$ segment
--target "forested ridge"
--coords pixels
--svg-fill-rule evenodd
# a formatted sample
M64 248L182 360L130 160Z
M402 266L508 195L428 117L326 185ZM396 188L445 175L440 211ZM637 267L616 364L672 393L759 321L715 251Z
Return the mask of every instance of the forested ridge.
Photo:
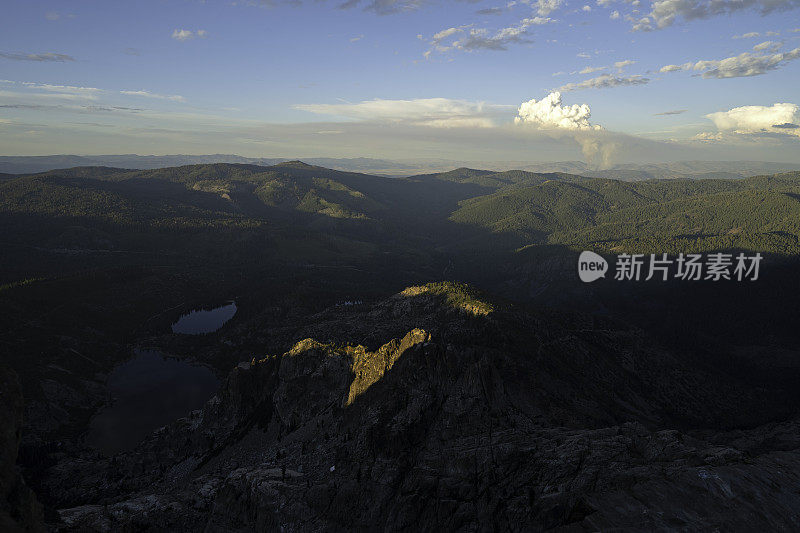
M494 172L468 169L404 178L390 178L330 170L293 161L272 166L213 164L138 171L100 167L83 167L4 179L0 184L0 215L14 231L6 237L11 241L31 238L30 216L62 227L75 225L123 236L128 231L221 230L285 231L305 234L323 232L349 239L373 241L385 237L398 244L424 236L434 238L424 243L432 248L461 239L470 246L493 246L498 240L519 247L542 244L593 247L609 250L654 250L666 252L738 247L782 254L797 254L800 231L800 173L794 172L736 180L651 180L628 182L558 173L543 174L520 171ZM446 242L436 242L435 233L440 234Z

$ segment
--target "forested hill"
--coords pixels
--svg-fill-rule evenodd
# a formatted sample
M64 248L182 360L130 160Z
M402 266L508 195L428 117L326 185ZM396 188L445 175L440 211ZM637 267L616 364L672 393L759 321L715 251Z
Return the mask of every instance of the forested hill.
M551 180L531 186L501 188L494 193L463 201L450 220L489 229L495 234L513 234L533 244L550 243L592 247L601 249L673 252L727 248L741 248L794 255L798 253L798 236L800 232L800 172L771 175L738 180L687 180L624 182L601 179L570 180L564 179Z
M545 244L613 250L674 251L739 247L783 254L797 254L800 231L800 173L794 172L736 180L652 180L628 182L558 173L494 172L462 168L447 172L398 179L332 170L295 161L267 167L247 164L204 164L142 171L103 167L79 167L17 177L0 176L0 216L9 230L5 242L60 248L93 248L102 240L110 250L158 246L158 240L132 239L134 233L158 232L164 245L171 240L163 233L173 230L189 235L174 245L177 250L199 244L191 238L201 232L239 232L235 240L246 247L258 235L271 238L274 246L294 238L305 243L307 253L335 238L342 254L368 255L385 250L414 250L425 253L444 247L450 251L503 247L510 249ZM287 253L299 251L297 241ZM93 242L81 242L81 234Z

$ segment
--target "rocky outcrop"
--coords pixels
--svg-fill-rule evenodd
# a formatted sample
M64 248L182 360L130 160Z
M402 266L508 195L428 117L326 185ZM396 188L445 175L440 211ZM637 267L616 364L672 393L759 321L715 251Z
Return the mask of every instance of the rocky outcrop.
M33 493L26 485L16 464L21 435L23 404L20 387L15 372L0 365L0 531L44 531L43 524L42 510Z
M654 346L641 332L586 316L545 316L487 302L455 285L408 290L368 308L325 311L294 332L307 337L283 354L256 358L233 369L220 393L200 411L161 429L134 451L106 459L88 454L60 462L48 472L49 493L60 508L60 529L81 531L148 530L208 531L483 530L797 530L800 519L792 509L800 508L800 423L792 420L737 430L776 412L771 397Z

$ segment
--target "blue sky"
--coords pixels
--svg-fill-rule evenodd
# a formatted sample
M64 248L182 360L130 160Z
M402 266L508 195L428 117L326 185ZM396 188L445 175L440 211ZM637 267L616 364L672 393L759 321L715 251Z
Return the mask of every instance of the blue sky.
M480 1L404 0L257 2L164 0L130 3L90 1L13 2L5 6L0 31L0 155L135 153L234 153L250 156L300 157L304 156L545 160L588 158L595 163L689 159L751 159L800 161L800 1L796 0L594 0Z

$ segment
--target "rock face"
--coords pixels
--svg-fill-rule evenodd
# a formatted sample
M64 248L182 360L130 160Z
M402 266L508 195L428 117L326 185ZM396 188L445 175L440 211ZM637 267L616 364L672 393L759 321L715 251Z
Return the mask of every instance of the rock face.
M16 374L10 369L0 366L0 531L44 531L41 507L38 503L35 496L25 483L16 464L21 435L23 404L22 397Z
M757 391L655 346L638 331L589 317L544 316L485 301L467 287L441 284L413 288L374 305L330 310L309 319L294 347L284 354L256 358L233 369L221 391L202 410L159 430L132 452L106 459L90 454L65 459L51 467L45 480L49 500L59 508L60 522L52 526L68 531L167 530L187 531L496 530L529 531L640 530L798 530L800 523L800 422L791 419L788 405L782 422L764 424L768 414L781 413L779 391Z

